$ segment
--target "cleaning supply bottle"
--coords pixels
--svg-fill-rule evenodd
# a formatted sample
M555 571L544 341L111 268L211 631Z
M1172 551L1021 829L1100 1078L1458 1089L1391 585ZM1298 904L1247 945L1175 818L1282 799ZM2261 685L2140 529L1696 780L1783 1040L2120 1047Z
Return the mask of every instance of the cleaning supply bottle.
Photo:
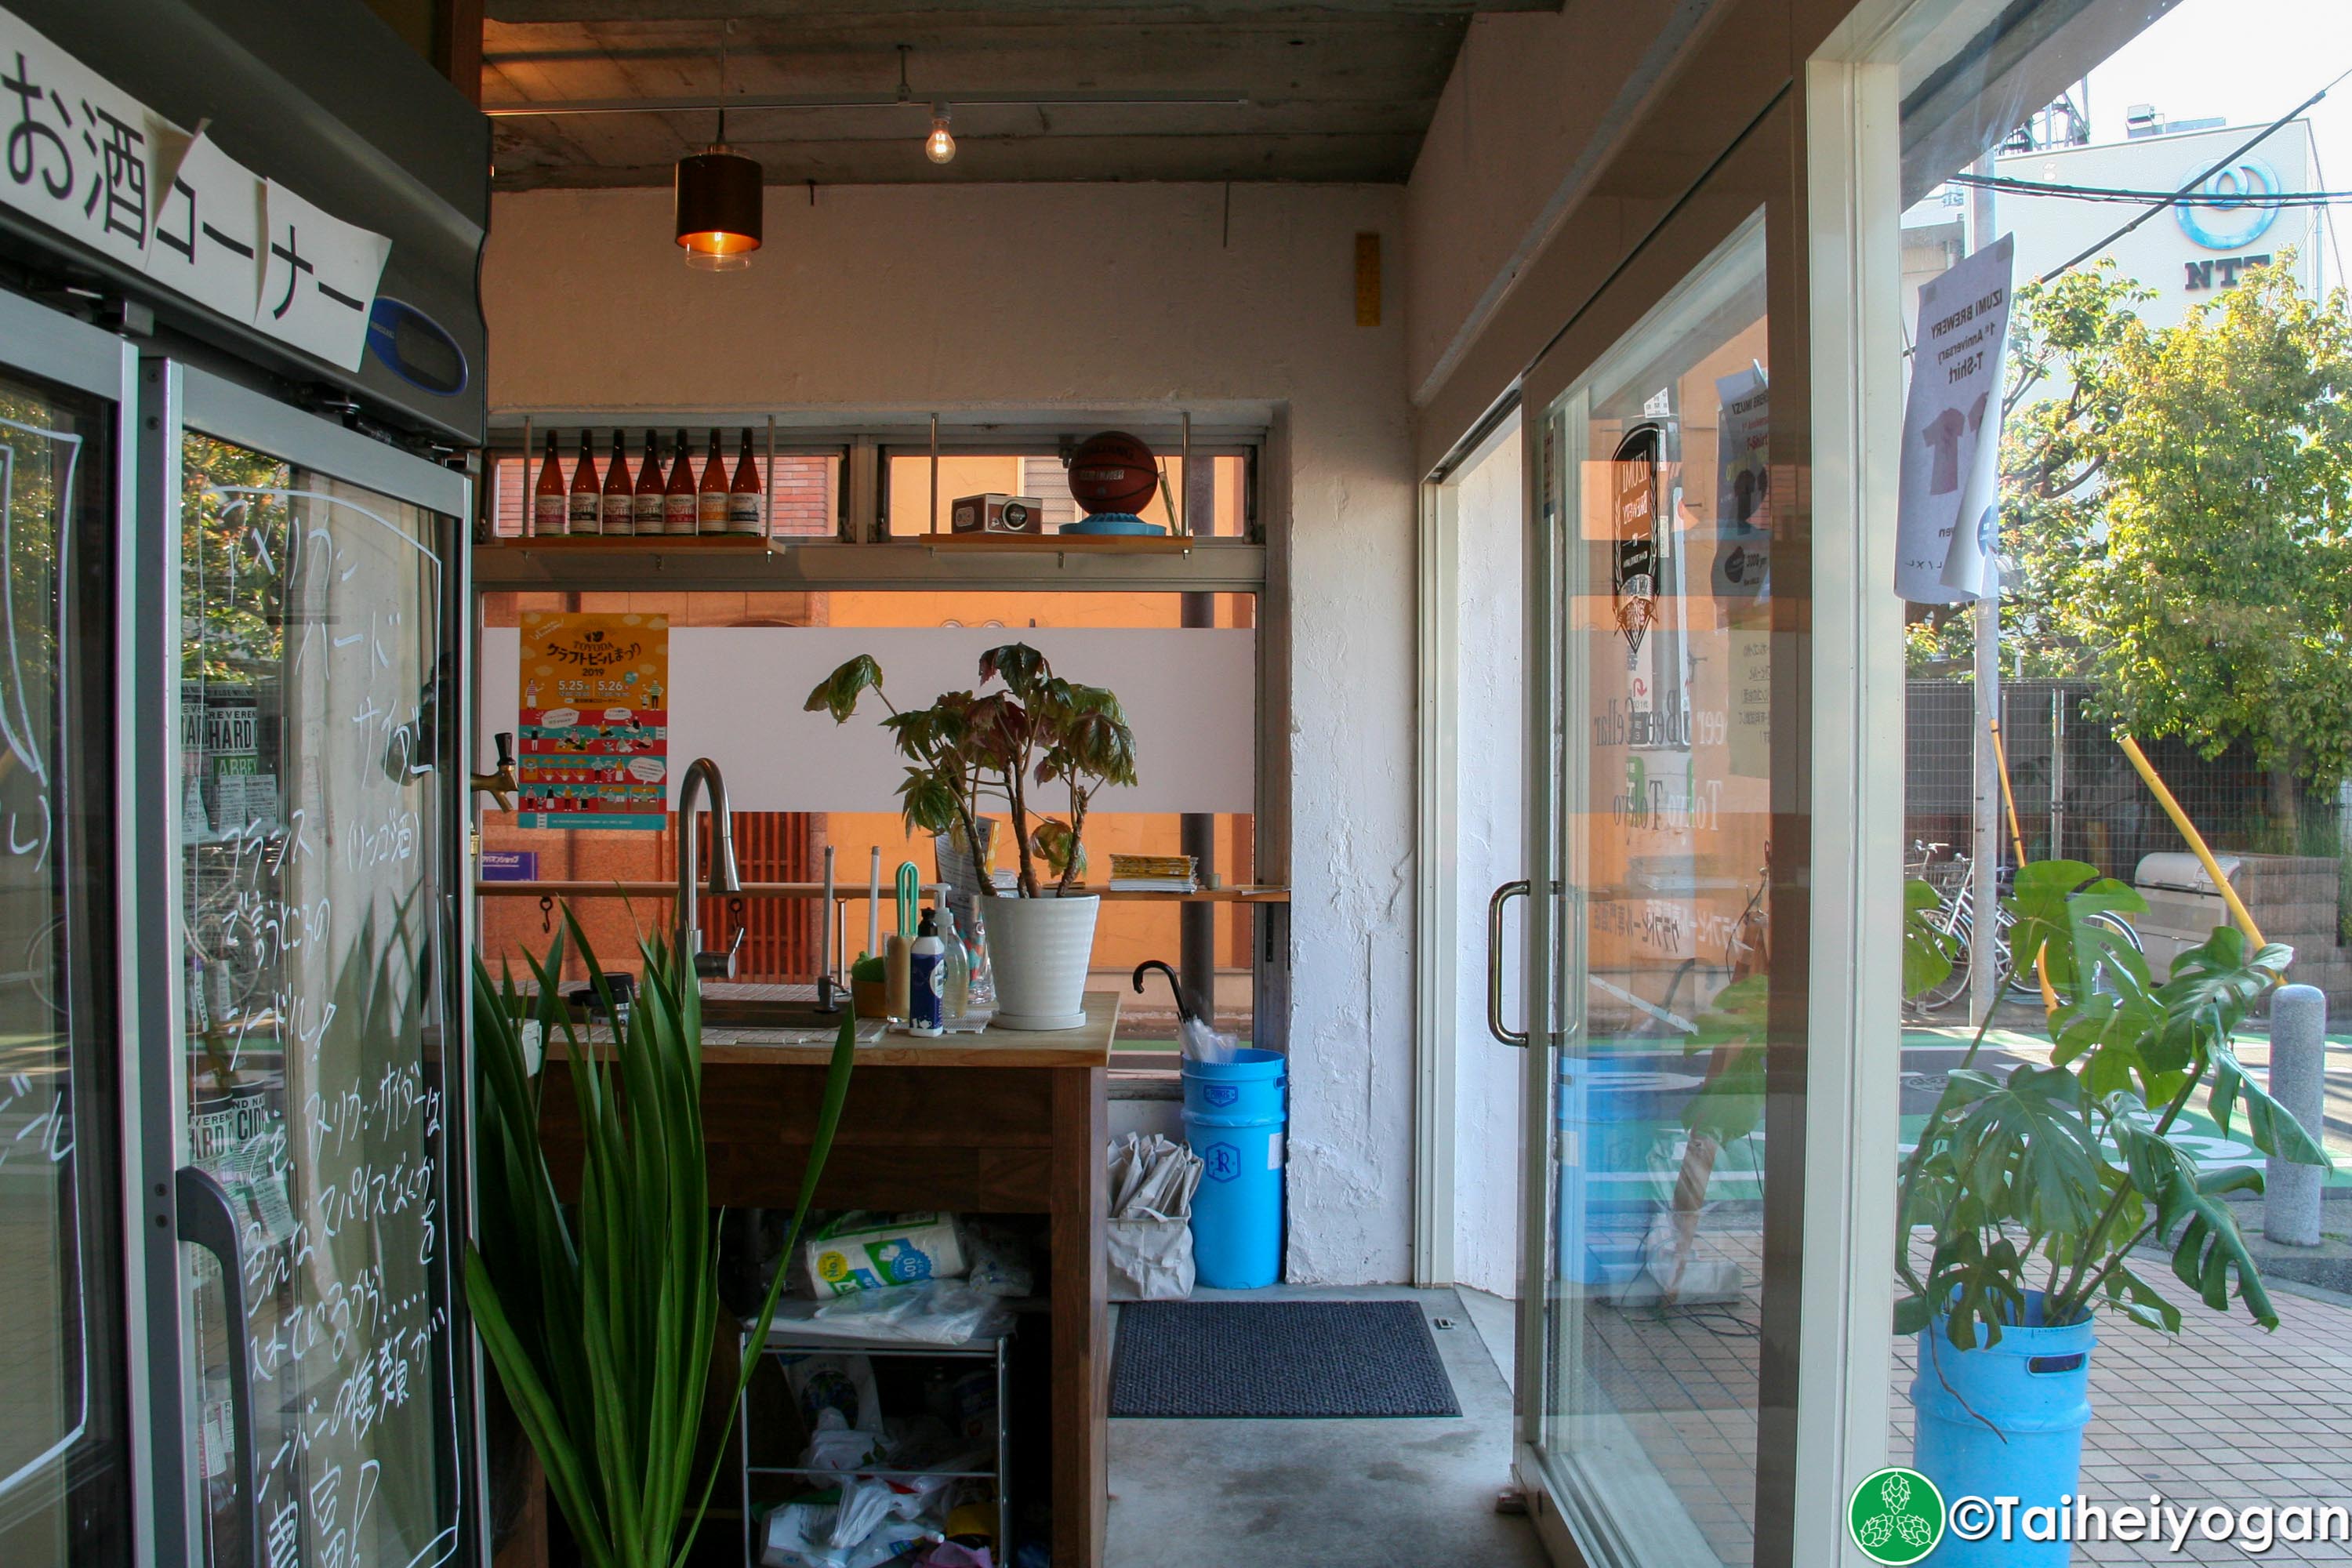
M951 1023L962 1020L967 1016L970 1001L970 962L950 908L943 902L936 910L939 936L944 949L943 965L944 987L943 1022Z
M921 916L919 932L911 947L909 972L910 1006L908 1019L913 1034L935 1037L943 1033L942 1016L945 989L945 946L938 931L936 911L925 909Z

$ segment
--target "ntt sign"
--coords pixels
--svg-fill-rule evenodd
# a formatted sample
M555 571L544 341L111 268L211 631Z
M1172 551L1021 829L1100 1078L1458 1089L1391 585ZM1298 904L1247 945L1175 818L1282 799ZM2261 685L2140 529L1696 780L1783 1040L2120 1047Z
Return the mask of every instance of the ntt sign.
M2278 176L2267 163L2248 157L2217 172L2202 181L2194 198L2177 203L2173 210L2183 232L2198 246L2212 251L2240 251L2262 237L2275 223L2279 210L2275 201L2282 189ZM2202 164L2182 172L2183 183L2201 173Z

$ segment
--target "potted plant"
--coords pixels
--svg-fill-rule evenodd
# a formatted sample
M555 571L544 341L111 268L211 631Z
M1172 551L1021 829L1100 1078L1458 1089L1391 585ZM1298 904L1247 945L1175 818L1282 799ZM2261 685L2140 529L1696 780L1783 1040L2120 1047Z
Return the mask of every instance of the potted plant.
M539 994L526 1001L474 959L473 1013L481 1090L477 1106L478 1237L465 1254L465 1294L487 1355L588 1568L683 1568L730 1450L726 1426L706 1446L702 1423L719 1317L716 1234L702 1131L699 1013L695 972L658 941L641 944L645 978L630 1007L615 1008L614 990L569 910L545 962L531 957ZM583 1140L578 1205L561 1203L539 1136L541 1083L527 1063L518 1020L527 1016L564 1038ZM845 1010L828 1070L814 1137L782 1256L792 1255L840 1118L855 1054L855 1009ZM607 1058L583 1043L558 997L566 934L579 946L605 1016L617 1019ZM788 1270L779 1267L751 1333L763 1344ZM724 1405L730 1426L759 1357L746 1355Z
M2028 863L2016 875L2009 941L2020 965L2040 967L2049 1006L2050 1061L1993 1071L1975 1066L1990 1024L1979 1026L1899 1170L1895 1266L1902 1288L1895 1328L1918 1337L1916 1467L1949 1497L2018 1496L2025 1507L2054 1506L2077 1486L2097 1309L2153 1331L2179 1332L2183 1312L2159 1286L2141 1247L2168 1248L2172 1273L2207 1309L2227 1313L2233 1295L2266 1330L2279 1321L2227 1198L2262 1190L2263 1171L2250 1164L2207 1170L2173 1129L2198 1093L2224 1135L2242 1109L2251 1141L2266 1155L2326 1166L2324 1150L2238 1061L2232 1037L2253 1003L2277 984L2293 952L2274 943L2254 951L2235 928L2221 927L2157 982L2138 951L2096 917L2144 911L2138 893L2081 862ZM1907 891L1905 987L1915 992L1940 981L1953 961L1950 941L1924 917L1934 893L1918 884ZM1937 1563L2058 1564L2069 1559L2065 1542L1945 1540Z
M998 993L997 1024L1016 1029L1076 1028L1100 899L1076 890L1087 863L1083 835L1093 797L1104 785L1135 784L1135 740L1114 693L1058 678L1040 650L1017 643L989 649L978 660L979 689L942 694L928 708L901 711L883 693L883 670L869 655L848 659L812 691L804 706L845 723L869 690L889 710L884 723L908 765L898 790L907 827L947 837L985 866L985 808L999 805L1010 816L1019 868L1015 891L1001 895L985 875L976 878ZM1032 789L1063 791L1068 808L1059 818L1033 812Z

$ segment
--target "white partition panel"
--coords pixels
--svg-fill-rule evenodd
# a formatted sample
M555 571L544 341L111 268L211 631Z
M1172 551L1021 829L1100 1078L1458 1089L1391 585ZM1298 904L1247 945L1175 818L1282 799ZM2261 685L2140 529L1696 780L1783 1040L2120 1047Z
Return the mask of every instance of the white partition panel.
M674 627L671 633L672 784L688 761L708 754L721 765L736 811L893 812L905 766L878 721L887 710L870 694L849 723L836 727L826 713L803 711L807 694L832 668L860 653L871 653L883 666L889 699L902 708L923 706L943 690L977 689L977 658L988 647L1024 640L1044 651L1062 677L1117 691L1137 737L1139 785L1106 790L1092 804L1097 812L1249 813L1255 811L1255 632L1247 629L953 628L766 627ZM478 756L493 755L488 735L516 729L518 634L513 627L489 627L482 634ZM1056 815L1064 808L1057 791L1048 790L1039 805Z

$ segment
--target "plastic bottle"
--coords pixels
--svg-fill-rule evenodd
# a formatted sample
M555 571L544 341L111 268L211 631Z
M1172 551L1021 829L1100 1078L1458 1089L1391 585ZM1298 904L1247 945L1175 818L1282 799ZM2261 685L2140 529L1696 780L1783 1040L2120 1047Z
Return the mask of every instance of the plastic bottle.
M909 965L910 1010L908 1019L913 1034L936 1037L943 1032L942 1017L945 986L945 946L938 931L936 910L925 910L921 917L919 932L911 947Z
M940 940L944 948L944 991L943 1021L950 1023L962 1020L967 1015L970 1003L970 960L950 907L943 903L936 911Z

